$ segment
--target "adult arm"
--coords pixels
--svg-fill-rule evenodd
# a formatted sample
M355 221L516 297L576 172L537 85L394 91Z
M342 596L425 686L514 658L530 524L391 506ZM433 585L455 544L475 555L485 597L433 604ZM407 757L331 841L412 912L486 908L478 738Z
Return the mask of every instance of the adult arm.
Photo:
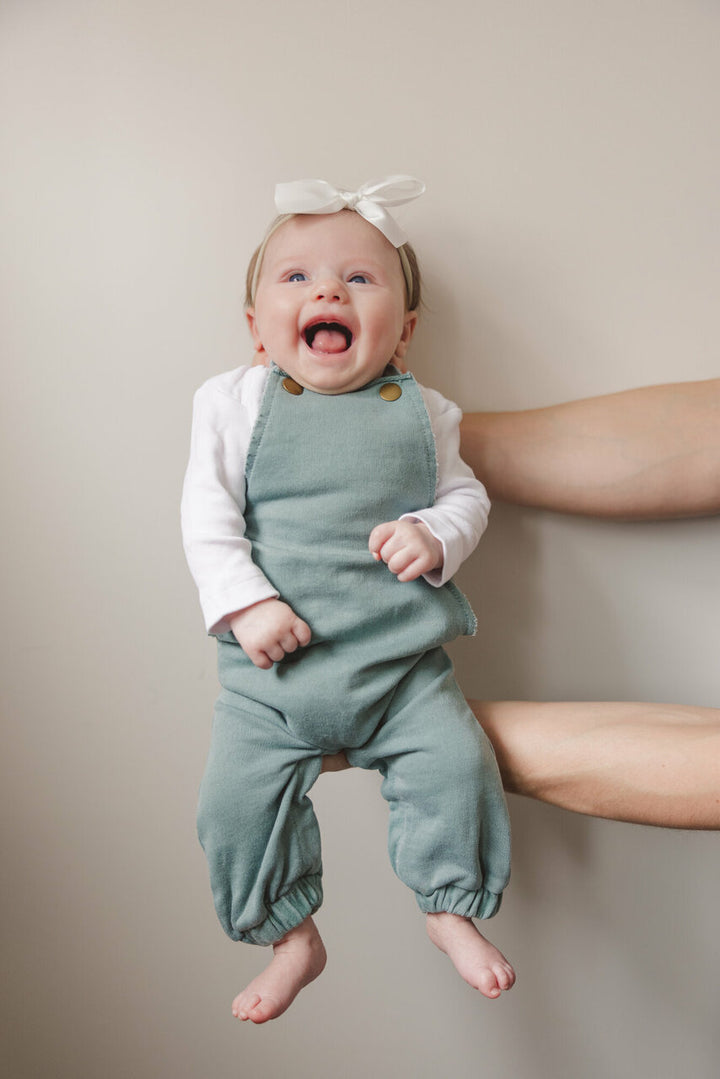
M471 702L471 706L494 746L505 789L576 812L623 821L678 828L720 829L720 709L637 703L595 703Z
M698 516L720 512L720 378L703 381L653 386L526 411L465 414L461 428L461 453L496 499L535 507L593 516L638 519Z

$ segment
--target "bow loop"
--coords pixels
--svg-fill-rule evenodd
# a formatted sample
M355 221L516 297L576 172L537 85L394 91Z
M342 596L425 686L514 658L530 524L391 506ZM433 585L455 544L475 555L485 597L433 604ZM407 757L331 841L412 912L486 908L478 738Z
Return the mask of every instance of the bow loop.
M344 191L322 180L302 180L278 184L275 190L275 204L279 213L332 214L346 208L354 210L375 227L397 248L406 242L407 238L398 224L385 207L404 204L417 198L425 192L425 185L413 177L402 175L394 175L384 179L366 182L355 192Z

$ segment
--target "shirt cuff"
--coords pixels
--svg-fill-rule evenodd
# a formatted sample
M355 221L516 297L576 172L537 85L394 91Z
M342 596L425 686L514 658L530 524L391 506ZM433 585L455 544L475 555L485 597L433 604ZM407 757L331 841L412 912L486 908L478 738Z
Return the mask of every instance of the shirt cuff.
M208 635L217 636L232 631L227 617L266 599L279 598L279 593L260 572L257 577L244 581L232 588L223 590L222 597L212 597L203 604L203 612Z

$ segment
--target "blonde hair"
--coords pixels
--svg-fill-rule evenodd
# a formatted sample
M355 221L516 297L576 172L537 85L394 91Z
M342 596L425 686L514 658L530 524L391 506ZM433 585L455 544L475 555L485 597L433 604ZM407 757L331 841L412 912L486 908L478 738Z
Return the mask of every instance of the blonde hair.
M420 269L416 254L411 244L407 242L396 249L400 260L406 287L406 310L415 311L420 307L422 300L421 290L422 286ZM247 268L245 304L247 309L253 306L266 245L273 234L285 223L295 217L305 215L293 214L281 214L273 220L268 228L262 241L253 253Z

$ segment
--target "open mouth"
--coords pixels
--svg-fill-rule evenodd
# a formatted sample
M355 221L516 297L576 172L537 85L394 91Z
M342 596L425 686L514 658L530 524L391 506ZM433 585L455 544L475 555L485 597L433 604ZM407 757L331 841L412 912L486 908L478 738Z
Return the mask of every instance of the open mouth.
M313 351L325 353L338 353L346 351L351 345L353 336L350 330L341 323L333 321L318 321L307 326L303 332L303 337L308 347Z

